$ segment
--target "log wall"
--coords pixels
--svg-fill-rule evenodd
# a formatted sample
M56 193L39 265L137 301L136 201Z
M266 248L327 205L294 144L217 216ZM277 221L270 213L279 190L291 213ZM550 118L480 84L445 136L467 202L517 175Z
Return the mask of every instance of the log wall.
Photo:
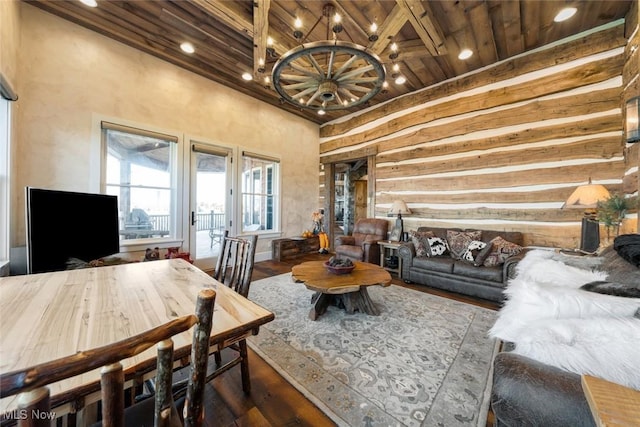
M631 74L624 21L619 22L511 59L392 101L341 121L329 123L321 128L321 164L375 154L375 170L368 172L375 177L374 213L384 218L394 199L405 199L413 213L405 218L405 230L424 225L515 231L523 231L526 245L564 247L578 247L583 211L561 209L563 203L577 186L591 181L603 184L613 193L638 194L638 145L625 146L622 102L624 73ZM637 231L637 213L635 209L624 223L623 232ZM320 164L320 194L323 204L325 178Z

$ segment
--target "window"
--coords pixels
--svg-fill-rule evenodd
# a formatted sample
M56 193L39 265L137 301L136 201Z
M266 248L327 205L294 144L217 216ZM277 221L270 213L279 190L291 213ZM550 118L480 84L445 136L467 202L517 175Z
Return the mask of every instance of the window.
M278 208L279 204L278 196L279 178L279 160L243 151L242 164L242 232L248 232L261 230L268 231L273 231L278 228L279 216Z
M2 246L0 246L0 267L2 266L1 261L9 259L9 234L10 196L9 198L10 182L9 170L10 158L9 144L10 138L10 114L9 101L1 97L0 98L0 193L0 223L0 242L2 242Z
M106 162L104 167L105 193L118 196L120 239L125 240L170 237L176 237L176 219L177 194L176 190L177 174L177 137L102 121L103 137L103 145L106 152Z

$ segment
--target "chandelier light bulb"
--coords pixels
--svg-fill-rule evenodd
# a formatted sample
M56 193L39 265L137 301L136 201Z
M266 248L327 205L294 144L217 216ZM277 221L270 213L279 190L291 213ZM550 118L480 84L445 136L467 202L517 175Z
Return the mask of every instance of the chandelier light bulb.
M270 78L269 76L265 76L264 78L264 82L267 84L271 83L270 82Z
M395 72L399 71L400 67L399 68L399 64L395 63L392 68L394 72Z
M382 87L386 89L387 87L388 89L389 83L386 81L384 81L382 85Z
M298 28L296 29L302 28L302 23L301 19L297 17L294 22L294 28Z
M267 46L273 46L274 41L272 37L270 36L268 36L267 39Z
M371 24L370 29L371 33L376 33L378 28L376 23L375 22Z
M335 23L337 24L341 22L341 17L340 15L336 13L333 18L334 22Z

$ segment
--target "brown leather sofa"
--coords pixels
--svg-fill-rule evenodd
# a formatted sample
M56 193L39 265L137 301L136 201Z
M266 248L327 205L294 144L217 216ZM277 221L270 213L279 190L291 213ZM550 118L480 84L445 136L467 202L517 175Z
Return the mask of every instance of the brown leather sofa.
M357 221L351 236L338 236L335 240L335 252L337 257L350 259L353 261L362 261L370 263L378 264L380 257L380 247L376 242L387 239L387 234L389 223L386 219L366 218Z

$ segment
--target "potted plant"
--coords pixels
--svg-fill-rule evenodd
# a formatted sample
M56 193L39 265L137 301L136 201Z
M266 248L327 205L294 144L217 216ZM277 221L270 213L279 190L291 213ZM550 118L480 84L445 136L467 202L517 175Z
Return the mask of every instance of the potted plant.
M618 194L613 194L608 199L597 202L597 219L604 225L607 232L607 241L609 241L611 237L611 231L614 230L614 237L618 237L622 222L629 208L633 205L632 200Z

